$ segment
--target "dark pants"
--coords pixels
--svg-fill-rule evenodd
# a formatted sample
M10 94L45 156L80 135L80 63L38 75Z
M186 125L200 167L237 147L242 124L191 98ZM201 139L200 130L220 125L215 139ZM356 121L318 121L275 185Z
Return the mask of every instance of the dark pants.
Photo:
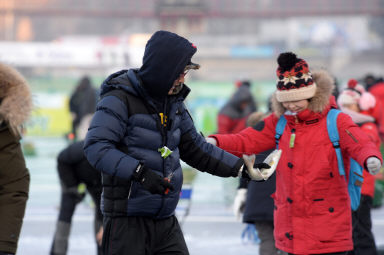
M50 253L52 255L63 255L67 254L68 244L71 226L73 216L77 205L81 200L77 194L63 191L61 195L61 200L59 216L58 218ZM100 195L101 197L100 187L87 187L87 190L95 204L94 232L95 236L102 224L102 215L100 212ZM102 255L102 251L100 246L96 242L97 248L97 254Z
M259 250L259 254L262 255L268 255L287 254L275 248L275 241L273 233L274 229L274 225L273 221L269 221L265 220L266 221L255 221L254 224L260 239Z
M371 211L373 200L371 196L362 195L360 203L358 210L352 213L353 233L354 250L349 252L348 251L348 255L377 255L377 252L374 237L372 231Z
M337 252L335 253L318 254L312 254L315 255L345 255L348 253L346 252ZM289 253L289 255L294 255L296 254Z
M143 217L117 217L113 218L109 217L104 217L103 251L105 255L163 255L189 255L189 253L179 224L175 216L164 219L155 219Z
M14 255L14 253L5 253L0 251L0 255Z

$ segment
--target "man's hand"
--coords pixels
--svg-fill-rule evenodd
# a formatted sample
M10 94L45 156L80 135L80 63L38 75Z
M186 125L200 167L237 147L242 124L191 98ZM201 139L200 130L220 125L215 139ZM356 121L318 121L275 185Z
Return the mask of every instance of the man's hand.
M234 214L238 220L241 216L244 212L246 200L247 194L247 189L243 188L241 188L237 190L237 193L234 200L233 209Z
M159 195L165 194L165 193L167 189L174 190L174 188L167 179L164 178L154 172L143 165L139 165L135 171L133 175L133 179L139 182L146 189L151 193L154 194L161 194Z
M370 174L375 175L380 171L381 167L381 161L376 157L369 157L366 162L367 170L368 170Z
M99 230L96 234L96 239L98 246L102 246L103 231L103 227L102 225L99 229Z

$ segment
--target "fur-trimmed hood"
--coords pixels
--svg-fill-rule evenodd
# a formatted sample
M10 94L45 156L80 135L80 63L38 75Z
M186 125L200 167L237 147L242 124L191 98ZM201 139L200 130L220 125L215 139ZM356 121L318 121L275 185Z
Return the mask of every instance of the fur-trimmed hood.
M18 71L11 67L7 65L0 63L0 125L4 122L8 123L11 129L15 134L19 133L19 129L22 124L25 123L30 115L32 108L32 102L30 89L25 79Z
M324 111L329 104L332 93L335 87L334 83L334 79L324 70L320 70L312 73L312 77L317 86L316 91L314 97L310 99L308 109L316 113L320 113ZM271 96L272 109L275 114L278 118L286 111L281 102L278 102L276 96L276 92Z

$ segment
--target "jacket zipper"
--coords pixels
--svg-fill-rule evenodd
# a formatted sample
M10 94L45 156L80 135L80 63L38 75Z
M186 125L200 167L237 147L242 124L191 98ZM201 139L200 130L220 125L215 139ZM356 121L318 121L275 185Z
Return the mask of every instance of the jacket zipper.
M163 147L166 146L167 136L167 130L166 126L163 125L166 124L165 119L166 117L168 122L167 107L167 100L166 99L163 110L163 114L164 118L163 117L164 122L162 124L161 119L159 115L158 118L160 122L161 126L160 124L161 130L160 130L162 137L162 145ZM162 200L160 209L159 210L156 214L156 216L159 216L164 207L165 199L165 194L162 195ZM163 176L166 177L165 160L165 158L162 159L163 165Z
M132 186L133 182L131 180L130 183L128 196L128 200L130 198L132 190Z

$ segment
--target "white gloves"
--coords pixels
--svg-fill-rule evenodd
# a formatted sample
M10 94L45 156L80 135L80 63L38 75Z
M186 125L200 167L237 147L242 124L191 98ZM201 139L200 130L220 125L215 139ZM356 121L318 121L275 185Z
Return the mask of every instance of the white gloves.
M234 200L233 208L233 212L237 219L240 219L242 214L243 214L245 206L247 194L247 189L243 188L239 188L241 189L238 189Z
M366 165L368 170L370 174L375 175L380 171L381 167L381 161L376 157L372 157L374 156L367 158Z
M217 142L215 138L208 137L204 138L206 139L206 143L207 142L216 146L217 146Z

